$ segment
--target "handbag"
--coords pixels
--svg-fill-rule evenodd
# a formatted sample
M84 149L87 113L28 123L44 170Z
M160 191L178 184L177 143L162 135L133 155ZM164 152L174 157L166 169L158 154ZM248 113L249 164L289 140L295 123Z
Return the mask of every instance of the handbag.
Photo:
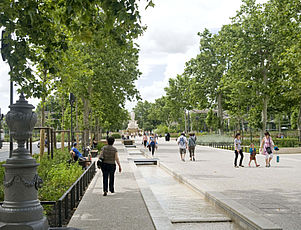
M268 154L272 154L272 150L270 146L268 147L266 147L266 151ZM271 145L270 138L269 136L269 145Z
M99 158L97 161L97 167L100 169L103 165L103 158Z

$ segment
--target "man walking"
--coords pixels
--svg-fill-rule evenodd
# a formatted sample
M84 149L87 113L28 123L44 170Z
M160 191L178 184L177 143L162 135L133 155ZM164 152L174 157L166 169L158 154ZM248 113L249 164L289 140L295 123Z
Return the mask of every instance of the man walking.
M182 161L185 161L185 157L187 146L187 138L186 138L184 133L183 132L179 138L178 138L177 142L179 147L180 155Z
M193 161L191 160L195 161L195 153L196 141L196 137L194 133L190 133L189 136L190 136L188 140L188 145L190 156L190 161Z

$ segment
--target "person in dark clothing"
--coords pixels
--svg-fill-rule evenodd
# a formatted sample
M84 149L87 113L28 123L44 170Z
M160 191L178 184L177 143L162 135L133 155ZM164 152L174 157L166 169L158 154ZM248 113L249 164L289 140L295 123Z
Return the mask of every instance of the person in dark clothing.
M103 163L101 168L103 175L103 188L104 196L107 196L108 190L108 181L109 183L109 190L112 194L113 193L115 192L114 185L114 175L116 170L116 166L115 162L118 164L119 168L119 172L121 172L122 171L121 166L119 159L117 150L113 145L115 140L114 137L108 137L107 141L108 145L103 147L99 158L101 158Z
M152 156L154 156L155 148L156 150L157 140L154 134L152 134L149 139L149 151L153 152L152 153Z
M234 167L237 168L240 166L241 167L245 167L242 164L244 155L243 154L242 147L241 149L241 144L240 133L237 133L235 136L234 144L235 154ZM239 166L237 166L237 163L238 155L240 155L240 159Z

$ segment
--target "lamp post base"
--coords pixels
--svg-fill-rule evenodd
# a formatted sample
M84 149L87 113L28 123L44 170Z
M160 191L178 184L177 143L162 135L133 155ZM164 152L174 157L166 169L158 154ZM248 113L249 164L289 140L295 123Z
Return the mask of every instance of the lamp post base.
M33 222L15 223L8 223L0 222L0 230L47 230L49 229L48 222L45 216L41 220Z

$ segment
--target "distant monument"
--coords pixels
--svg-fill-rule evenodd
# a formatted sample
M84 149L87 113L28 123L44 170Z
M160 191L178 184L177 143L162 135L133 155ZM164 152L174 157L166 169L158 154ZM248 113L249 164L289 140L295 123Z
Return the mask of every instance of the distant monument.
M128 124L127 131L130 134L128 135L137 134L139 132L139 128L136 120L135 119L135 113L133 112L131 112L131 119Z

